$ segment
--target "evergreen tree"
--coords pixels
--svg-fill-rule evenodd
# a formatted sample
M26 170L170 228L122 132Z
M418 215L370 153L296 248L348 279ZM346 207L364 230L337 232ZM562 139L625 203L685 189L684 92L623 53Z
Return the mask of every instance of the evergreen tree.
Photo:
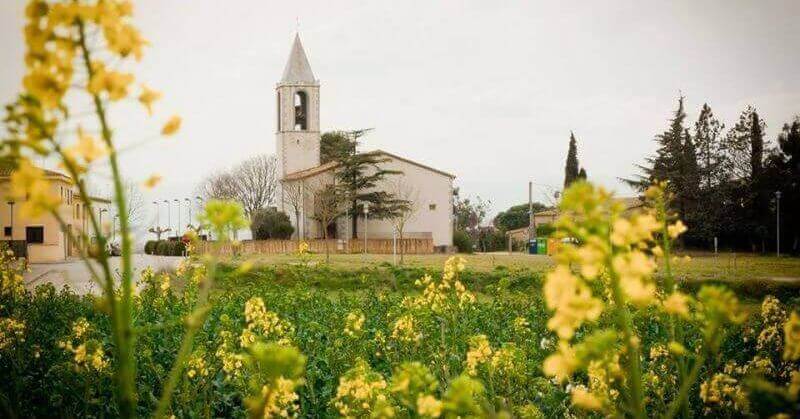
M714 186L721 182L723 160L720 149L721 133L724 128L724 124L720 123L715 117L711 109L708 104L704 104L701 110L699 117L694 126L694 143L696 150L698 165L698 174L703 188L709 190Z
M368 133L371 129L349 131L346 137L349 143L346 147L339 148L348 151L337 159L339 163L336 173L336 179L337 187L343 190L350 203L347 215L351 218L352 232L352 238L357 238L357 223L358 217L362 216L364 203L369 203L369 216L373 219L383 219L393 217L406 206L409 202L396 198L392 193L376 188L386 176L403 174L399 171L383 169L382 164L390 160L377 153L357 153L359 139Z
M797 116L791 124L785 124L777 140L778 145L781 156L779 162L781 170L778 175L779 183L775 190L780 190L783 194L781 201L781 216L784 221L782 229L782 242L788 244L781 249L797 254L800 250L800 116Z
M677 183L684 155L684 122L686 115L684 109L684 97L680 96L677 108L667 130L655 137L658 147L654 156L647 158L644 165L636 165L643 173L632 179L623 179L626 183L642 191L655 181L668 181L672 188Z
M582 166L578 174L578 179L585 180L587 179L587 173L585 169Z
M579 164L577 154L577 147L574 133L571 132L570 137L568 151L565 168L564 188L566 189L572 183L578 179L579 173Z
M331 132L326 132L321 135L320 150L320 163L323 164L333 161L341 160L349 155L355 153L354 147L355 143L349 139L349 132L341 131L329 131Z

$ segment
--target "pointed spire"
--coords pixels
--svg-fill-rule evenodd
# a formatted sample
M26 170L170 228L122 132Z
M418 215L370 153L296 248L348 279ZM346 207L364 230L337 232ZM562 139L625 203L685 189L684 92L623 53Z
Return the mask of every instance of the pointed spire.
M298 33L295 37L290 55L283 73L281 82L308 82L315 83L316 80L312 71Z

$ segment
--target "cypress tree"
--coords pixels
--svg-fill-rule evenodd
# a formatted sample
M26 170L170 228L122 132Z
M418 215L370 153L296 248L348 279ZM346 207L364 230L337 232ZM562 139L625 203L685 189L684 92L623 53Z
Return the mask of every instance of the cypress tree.
M579 164L577 156L577 147L574 133L571 132L570 136L568 152L566 160L564 186L565 189L579 177Z
M587 173L585 169L582 166L578 174L578 178L582 180L586 180L587 178Z

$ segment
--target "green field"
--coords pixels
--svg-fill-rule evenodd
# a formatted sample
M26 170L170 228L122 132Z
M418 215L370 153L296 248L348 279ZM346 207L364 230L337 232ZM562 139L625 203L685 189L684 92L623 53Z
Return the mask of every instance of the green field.
M690 253L690 261L680 260L674 263L673 268L680 280L706 280L735 281L758 280L782 282L800 282L800 258L765 256L747 254L723 253L716 255L705 253ZM549 256L516 253L512 254L497 252L489 253L463 255L470 270L485 272L493 270L500 266L512 269L526 269L536 272L545 272L555 264ZM393 264L393 255L336 254L331 256L330 266L334 268L347 269L366 268ZM304 260L312 264L325 264L325 256L321 254L311 254L303 258L290 254L281 255L252 255L246 257L257 265L288 265L300 263ZM449 255L436 254L432 255L406 255L404 266L417 268L440 269Z

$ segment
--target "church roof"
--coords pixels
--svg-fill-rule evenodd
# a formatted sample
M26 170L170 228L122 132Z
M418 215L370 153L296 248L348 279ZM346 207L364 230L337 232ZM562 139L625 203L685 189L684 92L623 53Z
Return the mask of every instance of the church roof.
M300 39L299 34L296 34L288 60L285 67L281 81L290 83L295 82L305 82L316 83L316 80L312 71L305 52Z
M311 177L335 168L339 165L335 160L327 163L307 169L290 173L284 176L283 181L293 181ZM382 150L376 150L363 153L369 155L373 154L377 155L381 155L408 163L432 172L454 179L455 175L442 171L420 163Z

